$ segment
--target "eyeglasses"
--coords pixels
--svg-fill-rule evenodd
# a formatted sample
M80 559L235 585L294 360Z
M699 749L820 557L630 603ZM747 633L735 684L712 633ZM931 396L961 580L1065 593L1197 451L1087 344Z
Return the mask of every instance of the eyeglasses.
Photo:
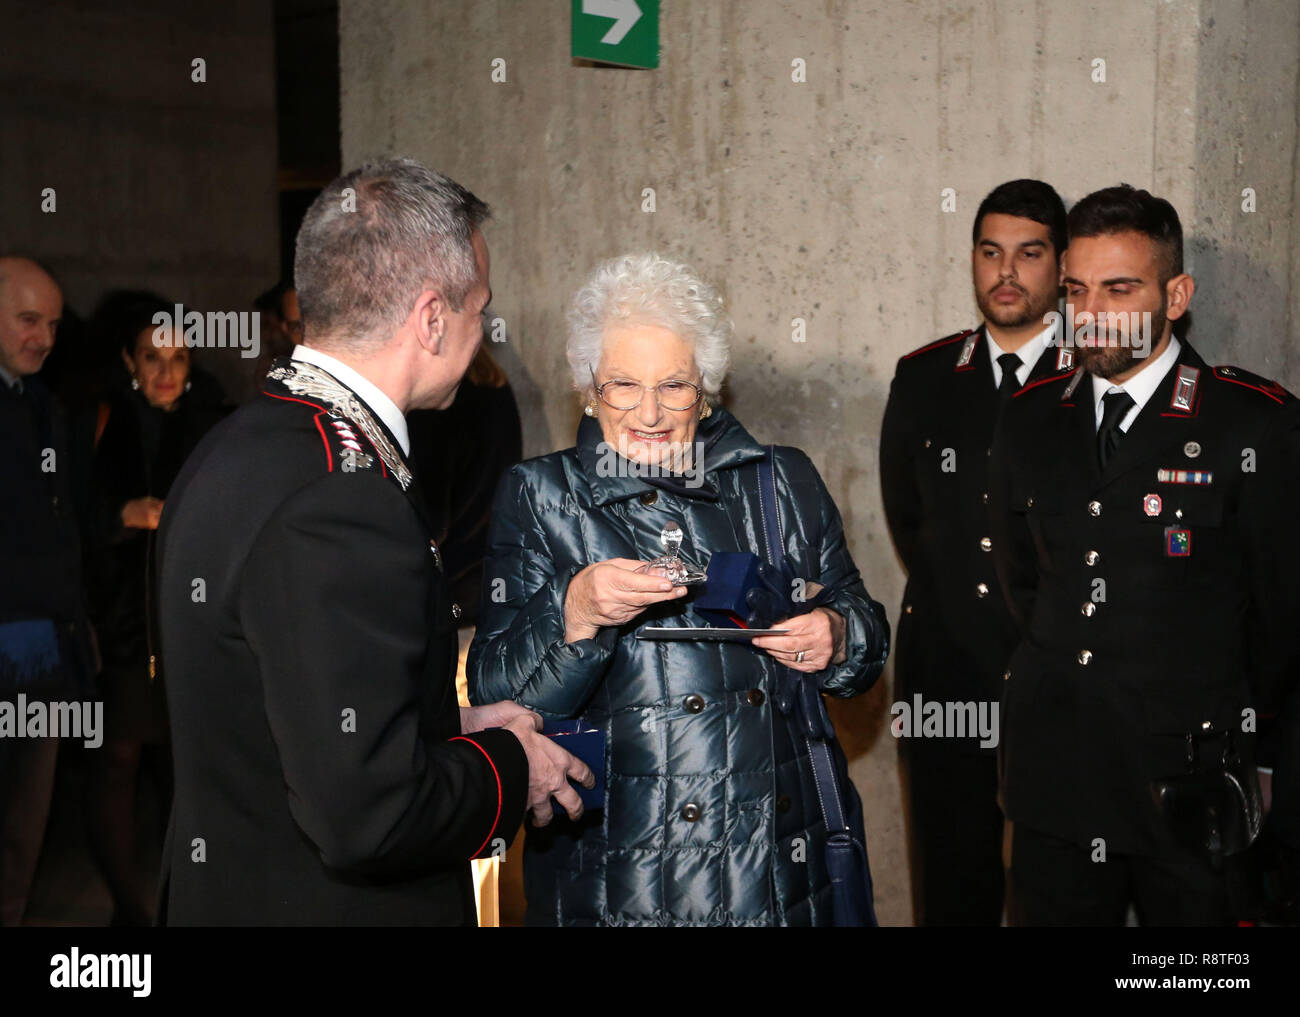
M591 373L595 392L606 405L617 411L629 411L639 406L644 397L645 386L638 382L621 379L613 379L602 384L597 384L593 368ZM654 386L658 403L663 408L672 411L684 411L693 408L698 402L702 393L700 387L689 382L669 379Z

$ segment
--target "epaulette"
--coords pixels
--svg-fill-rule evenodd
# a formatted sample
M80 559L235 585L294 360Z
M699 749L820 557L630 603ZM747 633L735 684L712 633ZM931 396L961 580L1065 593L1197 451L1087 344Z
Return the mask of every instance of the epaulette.
M264 391L265 396L282 401L298 403L310 410L315 410L312 421L320 436L327 470L349 472L376 470L384 471L383 464L373 455L365 450L361 443L362 437L353 423L325 406L306 399L282 395L271 391Z
M306 361L291 360L278 363L267 373L267 380L282 385L291 395L280 395L267 386L263 393L273 398L302 403L317 410L314 421L324 443L330 471L352 472L377 469L386 477L391 476L405 492L411 481L410 470L369 410L353 392L324 370Z
M1217 380L1255 390L1279 404L1283 404L1296 397L1277 382L1238 367L1221 365L1213 368L1213 375Z
M937 350L972 337L978 338L978 329L967 329L942 338L919 348L905 355L900 359L909 360L928 352ZM965 358L969 363L969 354Z

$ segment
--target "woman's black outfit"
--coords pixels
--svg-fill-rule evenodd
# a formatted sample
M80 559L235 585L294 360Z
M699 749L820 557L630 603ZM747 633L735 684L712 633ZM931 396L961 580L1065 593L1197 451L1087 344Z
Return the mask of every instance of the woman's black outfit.
M135 860L135 797L137 776L143 762L156 778L163 829L171 801L170 750L154 582L157 531L123 526L122 509L130 500L152 496L164 500L184 460L222 414L217 402L200 394L200 386L182 396L170 412L151 406L138 391L117 392L100 411L101 433L97 441L92 470L92 519L86 572L91 611L103 662L99 685L104 703L104 743L89 753L86 812L88 837L115 900L115 924L148 924L152 904L152 881L141 880Z

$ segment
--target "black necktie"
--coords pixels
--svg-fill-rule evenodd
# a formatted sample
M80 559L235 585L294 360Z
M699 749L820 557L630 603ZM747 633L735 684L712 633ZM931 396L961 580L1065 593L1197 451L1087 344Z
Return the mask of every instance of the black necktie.
M1022 366L1023 362L1017 353L1005 353L996 358L1001 370L1001 379L998 388L999 402L1005 402L1019 387L1016 371Z
M1124 433L1120 428L1120 423L1135 404L1133 398L1125 391L1120 390L1106 394L1103 398L1103 414L1097 437L1098 458L1101 468L1105 469L1114 453Z

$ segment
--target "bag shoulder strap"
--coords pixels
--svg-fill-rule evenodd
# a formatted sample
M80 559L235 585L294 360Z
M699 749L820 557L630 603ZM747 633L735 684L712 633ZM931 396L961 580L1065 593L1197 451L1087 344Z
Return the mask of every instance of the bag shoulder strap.
M821 738L810 738L805 735L803 739L807 747L822 813L829 834L845 831L849 826L844 810L842 794L837 781L834 762L828 740ZM759 483L759 504L768 561L775 567L781 568L784 557L784 544L781 529L774 464L775 452L774 446L768 446L766 457L757 463Z

